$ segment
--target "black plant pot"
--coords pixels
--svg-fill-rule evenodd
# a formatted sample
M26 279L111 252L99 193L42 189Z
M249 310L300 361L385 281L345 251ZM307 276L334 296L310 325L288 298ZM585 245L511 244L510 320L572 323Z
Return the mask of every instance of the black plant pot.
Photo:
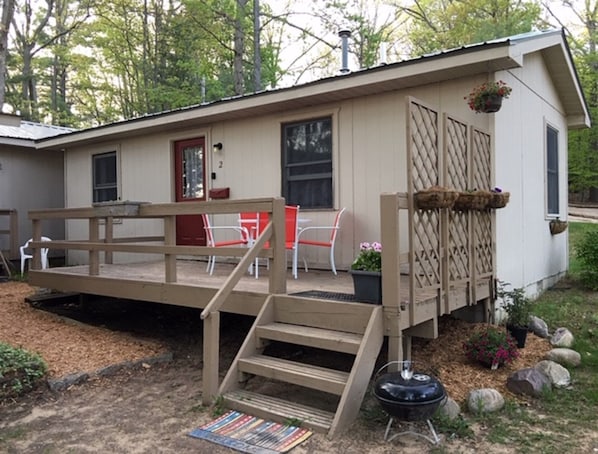
M524 348L525 346L528 331L528 327L521 327L517 326L507 325L507 330L515 339L517 343L517 348Z

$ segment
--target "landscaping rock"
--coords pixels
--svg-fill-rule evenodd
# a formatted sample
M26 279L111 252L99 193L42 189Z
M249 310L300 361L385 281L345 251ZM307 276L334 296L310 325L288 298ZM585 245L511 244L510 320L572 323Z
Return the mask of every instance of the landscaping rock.
M503 397L498 390L491 388L485 388L481 389L475 389L470 392L468 398L468 407L471 412L476 413L485 413L498 411L504 407L505 402Z
M571 385L571 379L569 371L561 365L553 361L548 360L544 360L533 366L538 370L546 375L550 380L553 386L561 388Z
M85 372L81 372L77 373L71 374L58 379L48 379L48 385L51 390L57 392L63 391L67 389L71 386L81 384L89 379L89 374Z
M440 406L438 411L440 415L444 416L451 420L455 419L460 415L461 411L459 404L452 398L448 397L444 403Z
M540 318L532 315L530 318L529 326L529 330L539 337L544 338L549 338L550 336L546 322Z
M507 389L514 393L536 397L540 396L545 388L551 388L551 382L550 378L540 371L534 368L526 368L515 372L508 377L507 382Z
M553 361L558 363L564 366L569 366L576 367L581 364L581 355L574 350L567 348L556 348L551 350L545 355L545 359Z
M567 348L571 347L574 341L574 337L572 333L566 328L561 327L556 330L552 336L550 340L551 345L558 347L563 347Z

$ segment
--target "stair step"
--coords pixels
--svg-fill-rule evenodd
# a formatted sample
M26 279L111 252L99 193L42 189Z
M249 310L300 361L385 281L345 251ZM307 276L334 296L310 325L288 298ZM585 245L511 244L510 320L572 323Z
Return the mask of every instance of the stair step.
M320 432L327 432L331 426L334 417L334 413L303 405L291 402L277 398L244 390L234 390L223 395L224 402L230 408L265 419L272 420L281 423L289 423L294 424L291 420L296 420L301 421L301 427L308 428Z
M293 384L330 393L330 394L341 395L348 380L349 373L331 369L286 360L278 358L260 355L239 359L239 371Z
M358 352L363 336L357 334L319 328L275 322L265 325L259 326L255 329L258 337L266 339L324 349L344 353L355 354Z

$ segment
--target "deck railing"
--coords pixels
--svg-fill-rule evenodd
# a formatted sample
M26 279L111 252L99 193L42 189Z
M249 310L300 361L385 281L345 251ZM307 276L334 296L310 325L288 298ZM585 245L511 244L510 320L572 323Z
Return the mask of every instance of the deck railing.
M178 255L191 256L208 256L212 255L236 257L242 257L230 275L208 303L200 315L204 322L203 363L203 400L208 405L218 392L220 309L250 265L258 257L267 257L273 261L269 275L269 294L286 293L285 209L284 198L257 199L157 204L130 202L122 202L82 208L39 210L29 212L29 218L33 224L33 241L30 246L34 249L31 270L41 269L40 248L88 251L89 276L100 276L100 252L104 253L104 263L111 263L113 252L162 254L164 258L165 283L177 283L176 259ZM240 212L266 212L270 214L270 222L264 231L249 248L215 248L204 246L176 246L176 216L196 214L232 214ZM88 240L62 241L41 242L42 222L53 219L87 219L89 223ZM163 219L163 236L114 238L114 218L127 219ZM159 245L139 244L150 241L162 241ZM104 238L100 236L100 224L104 224ZM267 241L270 248L264 249Z
M403 329L409 328L408 334L428 336L437 334L437 318L462 307L475 305L480 301L484 301L484 314L487 318L492 311L491 303L494 299L494 214L492 210L458 212L448 209L418 210L412 197L407 193L384 193L380 198L382 257L382 285L383 303L386 315L385 327L389 342L388 356L390 361L401 361L405 353L410 351L410 335L404 335ZM401 294L401 279L395 278L401 275L401 266L409 274L408 289ZM409 252L401 252L401 236L406 243L402 247ZM402 236L401 230L408 232Z
M0 217L7 218L7 223L5 219L0 220L0 225L7 227L7 228L0 229L0 235L8 236L8 248L6 256L7 256L9 260L14 260L18 258L19 239L18 236L18 214L16 209L4 209L0 211Z

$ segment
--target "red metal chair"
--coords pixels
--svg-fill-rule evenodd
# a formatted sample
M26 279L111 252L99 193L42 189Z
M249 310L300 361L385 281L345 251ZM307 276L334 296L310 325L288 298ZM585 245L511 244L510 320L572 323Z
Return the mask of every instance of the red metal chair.
M337 272L335 264L335 243L340 226L341 216L347 208L342 208L336 215L333 225L329 226L318 226L306 227L300 230L298 236L298 245L312 246L330 248L330 259L331 269L336 276ZM330 237L328 241L320 241L313 239L303 239L300 237L307 232L315 230L330 230ZM305 271L308 272L307 262L304 258Z
M207 247L224 247L231 246L246 245L249 243L250 239L248 230L240 226L213 226L208 215L206 214L201 214L206 234ZM238 233L239 237L238 239L218 241L215 240L214 232L218 230L227 231L234 231ZM212 255L208 259L207 270L211 276L214 270L216 256Z

